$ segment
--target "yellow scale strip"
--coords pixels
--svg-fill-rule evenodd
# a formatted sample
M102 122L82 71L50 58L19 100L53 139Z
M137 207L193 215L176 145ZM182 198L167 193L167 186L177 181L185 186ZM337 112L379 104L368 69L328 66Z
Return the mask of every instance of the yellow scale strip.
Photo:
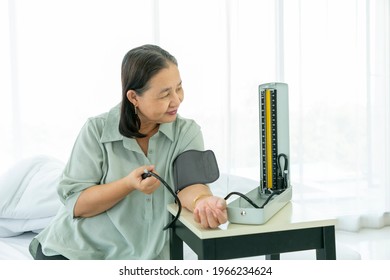
M272 188L273 177L272 170L272 129L271 108L271 91L270 89L266 89L265 101L265 105L266 127L266 149L267 157L266 155L267 161L267 188L270 189Z

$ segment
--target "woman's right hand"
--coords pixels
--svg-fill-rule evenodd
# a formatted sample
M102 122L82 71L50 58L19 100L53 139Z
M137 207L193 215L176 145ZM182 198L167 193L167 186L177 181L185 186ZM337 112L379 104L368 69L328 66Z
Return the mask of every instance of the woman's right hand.
M154 165L150 165L148 166L142 166L138 168L133 170L126 178L127 179L129 188L135 189L141 192L146 194L150 194L154 192L160 185L160 181L156 178L154 176L150 176L143 179L142 176L145 172L145 170L155 173L158 175L154 169Z

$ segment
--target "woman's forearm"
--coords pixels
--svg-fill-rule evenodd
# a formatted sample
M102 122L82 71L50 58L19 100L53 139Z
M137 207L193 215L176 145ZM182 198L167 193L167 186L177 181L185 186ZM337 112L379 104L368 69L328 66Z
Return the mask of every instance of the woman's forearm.
M99 214L109 209L119 202L127 195L134 190L134 188L129 187L128 181L126 177L110 183L99 185L92 186L82 192L79 197L75 205L74 210L74 217L91 217Z

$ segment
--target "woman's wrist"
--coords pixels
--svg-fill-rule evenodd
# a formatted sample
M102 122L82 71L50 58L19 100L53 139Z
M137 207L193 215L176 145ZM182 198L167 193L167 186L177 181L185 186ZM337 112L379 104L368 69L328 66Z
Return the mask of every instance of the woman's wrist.
M210 197L213 195L209 193L202 193L198 195L193 199L192 206L192 207L194 210L198 201L199 203L199 201L208 197Z

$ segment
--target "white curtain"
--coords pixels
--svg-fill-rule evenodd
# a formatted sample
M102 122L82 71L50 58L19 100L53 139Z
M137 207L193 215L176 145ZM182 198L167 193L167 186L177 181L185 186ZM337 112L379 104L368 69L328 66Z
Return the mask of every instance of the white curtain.
M2 148L0 170L4 170L18 160L37 154L48 154L66 161L76 137L86 118L104 112L121 101L120 66L122 57L129 49L145 43L159 44L177 57L186 95L180 111L180 115L195 119L202 126L206 147L216 152L221 172L259 180L258 84L277 81L289 84L291 172L293 199L307 205L308 209L325 210L339 218L339 228L356 230L363 226L379 227L390 223L387 213L390 208L390 152L389 17L389 1L338 0L261 0L196 0L132 0L57 0L10 0L0 2L0 143ZM227 180L226 193L235 187Z
M389 1L296 1L284 1L285 80L291 85L290 111L292 132L291 137L296 199L307 202L310 207L323 209L339 217L339 228L358 230L361 226L380 227L389 223L387 212L390 207L389 154L390 105L389 92Z

